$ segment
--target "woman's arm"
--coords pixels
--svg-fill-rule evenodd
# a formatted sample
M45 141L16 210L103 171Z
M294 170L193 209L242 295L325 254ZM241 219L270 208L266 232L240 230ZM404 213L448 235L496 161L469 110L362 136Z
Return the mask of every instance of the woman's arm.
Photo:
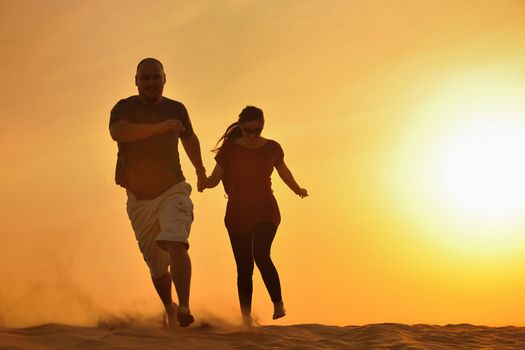
M284 161L281 164L275 167L277 170L280 177L293 192L302 198L309 196L306 189L300 187L295 180L291 172L287 166Z
M211 175L207 178L206 183L206 188L213 188L217 186L221 180L224 173L224 171L222 167L218 164L216 164L213 170Z

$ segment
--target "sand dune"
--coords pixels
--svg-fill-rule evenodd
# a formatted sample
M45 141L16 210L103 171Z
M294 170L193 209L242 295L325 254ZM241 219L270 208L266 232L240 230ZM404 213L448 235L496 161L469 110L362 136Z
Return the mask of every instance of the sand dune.
M312 324L285 326L261 326L248 330L222 325L217 326L204 323L185 329L168 329L157 326L122 322L107 322L98 327L83 327L49 324L20 329L0 329L0 349L182 349L301 349L305 350L324 349L457 349L525 349L525 327L487 327L464 324L442 326L391 324L377 324L341 327Z

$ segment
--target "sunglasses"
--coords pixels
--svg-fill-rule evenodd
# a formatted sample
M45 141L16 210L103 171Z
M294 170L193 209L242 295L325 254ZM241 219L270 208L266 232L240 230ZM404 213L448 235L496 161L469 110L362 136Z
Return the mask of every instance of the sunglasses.
M254 134L258 135L262 133L263 127L252 128L244 127L242 129L245 134Z

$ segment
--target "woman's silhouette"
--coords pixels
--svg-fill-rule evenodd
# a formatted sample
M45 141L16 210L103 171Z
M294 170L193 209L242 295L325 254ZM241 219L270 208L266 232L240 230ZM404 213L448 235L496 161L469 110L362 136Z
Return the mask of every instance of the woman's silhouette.
M271 175L274 168L289 188L302 198L308 196L307 191L298 185L284 161L284 154L280 145L275 141L261 137L264 124L263 110L253 106L248 106L240 113L238 121L228 127L216 146L216 165L206 184L206 188L213 188L222 180L228 199L225 217L225 223L232 247L237 267L237 279L239 299L244 323L249 326L252 322L251 315L252 289L253 291L252 276L255 263L259 269L274 306L273 320L285 316L285 311L282 299L279 276L270 256L271 246L280 222L280 212L271 187Z

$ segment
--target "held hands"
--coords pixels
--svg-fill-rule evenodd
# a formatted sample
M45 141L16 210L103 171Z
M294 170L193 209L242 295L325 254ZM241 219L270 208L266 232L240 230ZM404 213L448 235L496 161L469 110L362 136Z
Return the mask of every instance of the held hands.
M203 174L197 176L197 188L198 192L203 192L207 187L208 189L207 183L208 185L208 180L205 174Z
M207 187L207 180L206 171L204 167L197 169L197 188L198 192L203 192Z
M224 173L222 168L217 164L216 164L210 176L206 178L205 175L202 181L202 189L210 189L216 187L220 182Z
M308 197L308 195L307 190L303 188L300 188L296 191L295 192L299 197L303 198Z
M198 185L197 185L199 192L203 192L205 189L209 189L214 188L217 184L209 177L204 176L201 180L201 178L198 179Z

